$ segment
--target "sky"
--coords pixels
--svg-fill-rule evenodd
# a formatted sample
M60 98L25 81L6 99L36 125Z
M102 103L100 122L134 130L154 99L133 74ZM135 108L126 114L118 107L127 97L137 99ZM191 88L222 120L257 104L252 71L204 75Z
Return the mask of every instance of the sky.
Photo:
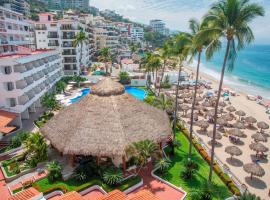
M167 27L173 30L188 31L188 22L190 18L195 18L200 19L207 11L212 3L217 1L215 0L90 0L90 5L98 8L102 10L107 9L113 10L122 15L134 21L146 24L149 24L150 19L161 19L166 23ZM261 44L270 44L270 0L249 0L252 2L257 2L264 6L265 10L265 17L259 17L253 21L251 25L256 39L254 43Z

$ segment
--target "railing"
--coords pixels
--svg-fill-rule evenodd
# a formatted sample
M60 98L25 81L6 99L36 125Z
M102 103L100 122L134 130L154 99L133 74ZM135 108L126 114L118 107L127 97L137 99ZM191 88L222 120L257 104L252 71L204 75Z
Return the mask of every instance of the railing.
M60 36L58 35L48 35L47 38L58 38Z

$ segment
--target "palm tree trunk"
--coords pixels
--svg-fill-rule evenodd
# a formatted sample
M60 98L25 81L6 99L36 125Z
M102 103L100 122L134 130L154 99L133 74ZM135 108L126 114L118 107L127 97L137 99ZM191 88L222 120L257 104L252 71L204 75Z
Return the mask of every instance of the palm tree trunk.
M181 62L179 69L178 76L178 80L176 88L176 92L175 105L174 114L173 129L173 138L174 136L173 141L176 135L176 124L177 120L178 104L178 97L179 89L181 74L182 68L182 64ZM172 148L174 153L174 146Z
M230 47L230 44L231 40L228 40L227 43L226 51L222 68L220 81L219 85L218 94L215 106L214 124L213 131L213 140L211 152L210 170L209 175L209 180L207 181L211 182L212 178L213 171L214 155L215 143L216 139L216 135L217 117L217 112L220 98L221 94L221 93L223 82L227 60Z
M80 71L81 71L82 59L82 55L83 43L81 41L81 50L79 62L80 66L78 67L80 67Z
M158 96L159 96L161 88L161 84L163 80L164 76L165 69L166 65L166 59L164 59L164 61L162 71L160 82L160 88L159 86Z
M194 113L195 103L196 101L197 89L199 73L201 57L201 51L199 51L198 58L197 68L196 75L195 89L193 99L191 113L190 129L189 133L190 131L189 142L189 153L188 158L191 159L192 147L192 139L193 129L193 125L194 119L193 121Z

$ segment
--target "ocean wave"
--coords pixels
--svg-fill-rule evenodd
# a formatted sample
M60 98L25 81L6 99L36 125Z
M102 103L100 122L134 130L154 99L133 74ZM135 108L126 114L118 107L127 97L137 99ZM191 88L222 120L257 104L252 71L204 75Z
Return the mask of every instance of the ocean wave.
M256 95L254 96L259 95L267 99L270 99L270 89L256 84L250 80L245 79L241 77L228 73L226 73L224 79L224 85L226 85L230 87L239 92L243 92L249 94ZM212 77L217 80L221 79L220 78L220 72L217 71L208 67L203 63L201 63L200 71ZM195 59L192 64L190 66L194 68L196 68L197 64L197 62Z

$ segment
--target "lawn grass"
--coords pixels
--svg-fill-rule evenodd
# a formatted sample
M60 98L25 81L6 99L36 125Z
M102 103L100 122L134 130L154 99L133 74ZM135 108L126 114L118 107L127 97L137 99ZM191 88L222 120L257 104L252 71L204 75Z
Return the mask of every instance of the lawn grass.
M185 169L184 164L188 156L189 141L183 133L178 132L176 136L177 140L181 141L181 148L176 149L175 156L171 157L172 165L166 174L160 176L164 179L173 184L184 189L188 193L187 198L188 200L192 198L190 198L189 193L193 190L199 189L207 182L209 173L209 167L208 163L204 160L194 147L192 153L192 159L199 165L199 169L194 178L188 181L183 180L180 176L181 172ZM218 174L214 173L212 178L213 182L216 186L216 191L213 195L215 200L225 199L233 195L232 194L227 187L217 175ZM167 150L169 150L169 146L168 148Z
M115 186L110 186L104 183L98 178L93 178L83 183L79 182L76 178L71 178L65 181L64 180L60 180L53 183L49 182L48 178L46 177L34 183L33 184L33 188L34 186L37 190L46 194L58 189L59 189L65 192L74 191L80 191L85 189L94 185L98 185L102 187L105 191L109 192L115 189L119 189L119 190L123 191L136 184L140 182L141 180L140 176L136 176L128 179L124 181L119 185Z

